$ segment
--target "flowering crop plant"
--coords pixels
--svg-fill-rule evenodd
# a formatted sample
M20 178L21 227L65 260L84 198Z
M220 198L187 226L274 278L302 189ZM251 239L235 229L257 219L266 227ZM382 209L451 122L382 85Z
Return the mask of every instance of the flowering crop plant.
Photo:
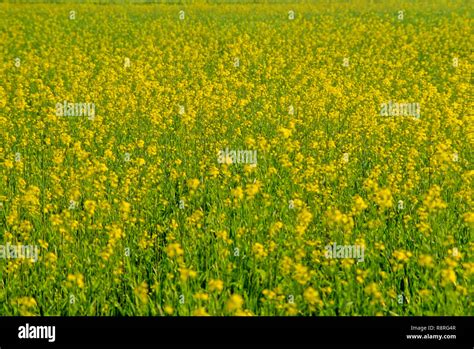
M74 315L105 316L358 316L473 315L473 310L474 140L472 85L473 60L472 1L259 1L206 1L116 1L39 3L34 1L0 4L0 315L25 316Z

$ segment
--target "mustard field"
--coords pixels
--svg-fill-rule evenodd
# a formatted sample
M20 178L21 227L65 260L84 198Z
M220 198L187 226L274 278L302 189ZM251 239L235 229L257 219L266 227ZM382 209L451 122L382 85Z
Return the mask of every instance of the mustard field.
M467 1L365 1L242 3L193 2L156 4L0 3L0 315L83 315L220 316L473 315L473 309L474 141L472 84L474 3Z

